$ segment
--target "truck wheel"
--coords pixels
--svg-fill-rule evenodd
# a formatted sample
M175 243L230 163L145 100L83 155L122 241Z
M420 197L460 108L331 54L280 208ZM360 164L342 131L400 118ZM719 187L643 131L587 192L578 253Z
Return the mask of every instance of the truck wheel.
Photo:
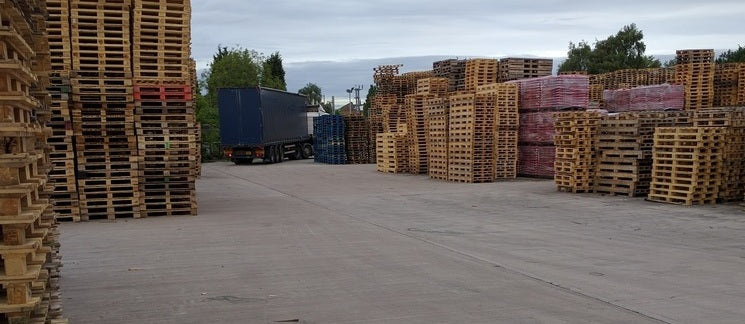
M303 159L307 159L313 156L313 148L311 144L307 143L303 143L302 145L301 156Z
M272 146L268 146L270 147L267 147L264 153L265 153L263 160L264 163L274 163L275 156L274 153L274 147Z
M294 147L294 152L290 157L291 160L298 160L302 158L302 145L300 144L296 144Z
M278 145L277 148L277 163L282 163L284 160L284 146L282 145Z

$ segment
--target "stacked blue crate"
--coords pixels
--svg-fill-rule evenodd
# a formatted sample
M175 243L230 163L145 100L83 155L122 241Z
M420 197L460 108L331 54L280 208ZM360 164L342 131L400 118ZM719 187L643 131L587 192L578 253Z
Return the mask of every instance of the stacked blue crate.
M319 163L336 164L346 164L347 160L345 146L345 124L343 116L333 115L325 115L323 116L315 117L313 121L314 129L314 161Z

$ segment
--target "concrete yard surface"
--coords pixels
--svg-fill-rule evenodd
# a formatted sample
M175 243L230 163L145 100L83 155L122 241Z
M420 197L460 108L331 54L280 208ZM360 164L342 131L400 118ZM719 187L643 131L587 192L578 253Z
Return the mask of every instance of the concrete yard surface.
M63 267L61 283L64 310L71 323L472 323L745 323L745 210L736 204L690 207L654 203L635 198L557 192L552 181L523 179L486 184L466 184L429 180L426 176L380 174L373 165L326 166L307 161L288 161L282 164L237 166L226 162L206 164L198 184L199 216L117 220L61 224Z

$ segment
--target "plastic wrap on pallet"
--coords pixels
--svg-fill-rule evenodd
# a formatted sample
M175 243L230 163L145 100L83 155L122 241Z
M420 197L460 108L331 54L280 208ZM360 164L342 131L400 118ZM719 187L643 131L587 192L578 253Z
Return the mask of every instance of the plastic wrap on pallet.
M552 117L553 112L549 111L545 111L543 112L539 112L521 113L519 116L520 120L519 125L519 136L518 141L521 142L546 143L550 144L553 143L555 133L554 124Z
M559 75L511 81L507 83L516 83L520 85L520 97L519 101L521 110L532 110L554 108L577 107L582 107L587 108L589 105L589 76L583 75Z
M603 99L606 104L606 108L610 111L616 112L635 111L679 110L684 109L684 90L682 85L661 84L663 85L658 85L638 87L630 89L606 90L603 93Z
M554 176L555 146L525 145L519 146L518 173L524 176L543 177L550 178Z

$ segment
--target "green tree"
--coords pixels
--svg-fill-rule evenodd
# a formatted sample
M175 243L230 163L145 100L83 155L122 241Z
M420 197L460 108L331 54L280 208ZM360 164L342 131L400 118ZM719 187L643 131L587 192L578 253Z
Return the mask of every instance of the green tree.
M310 105L317 105L321 104L322 98L322 92L320 87L313 83L308 83L306 86L298 90L298 93L307 96L307 103Z
M567 60L559 66L559 72L570 71L586 71L591 74L596 74L610 72L622 69L634 68L635 69L644 68L661 67L661 63L653 57L645 55L646 46L643 41L643 34L634 23L623 27L616 35L612 35L604 40L596 41L593 48L585 40L577 44L570 42Z
M738 49L734 51L728 50L720 54L715 63L728 63L745 62L745 47L738 45Z
M282 64L282 60L281 56L278 51L272 54L263 62L261 78L261 84L262 86L285 91L287 90L286 85L285 76L285 72Z
M369 114L370 109L376 93L378 88L374 85L370 85L368 88L368 92L366 96L365 102L363 105L363 115L367 117Z
M667 61L663 64L663 67L667 68L671 68L675 66L677 64L677 60L674 58Z

